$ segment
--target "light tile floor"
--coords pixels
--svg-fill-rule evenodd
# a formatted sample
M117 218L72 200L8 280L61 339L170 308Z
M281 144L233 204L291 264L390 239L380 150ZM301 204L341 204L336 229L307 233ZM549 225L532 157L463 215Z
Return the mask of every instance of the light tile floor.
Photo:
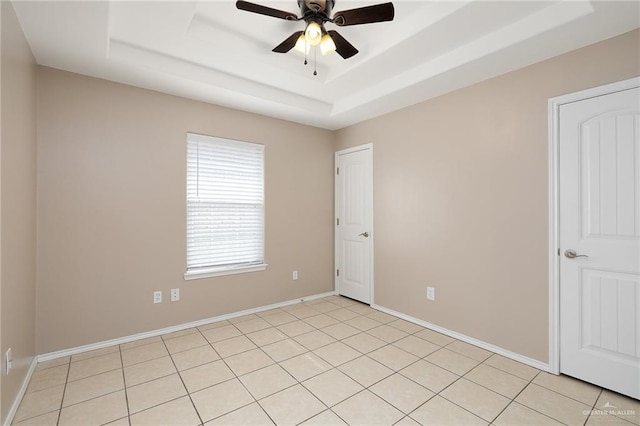
M346 298L329 297L191 329L80 354L39 364L15 417L14 425L298 425L488 425L640 425L640 402L565 376L555 376L375 310Z

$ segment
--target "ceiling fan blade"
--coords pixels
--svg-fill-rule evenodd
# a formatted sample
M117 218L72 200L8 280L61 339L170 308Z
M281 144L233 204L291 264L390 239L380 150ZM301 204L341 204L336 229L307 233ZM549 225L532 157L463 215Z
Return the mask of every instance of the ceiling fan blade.
M292 49L295 46L298 39L305 31L299 31L294 33L277 46L271 51L281 53L286 53Z
M364 24L388 21L392 21L394 18L394 5L391 2L359 8L336 12L332 21L339 26L344 26Z
M339 55L345 59L347 59L353 56L358 53L358 50L335 30L331 30L327 32L333 40L336 47L336 51Z
M237 0L236 5L237 9L259 14L278 18L288 20L297 21L298 17L294 14L289 12L279 10L253 3L241 0Z

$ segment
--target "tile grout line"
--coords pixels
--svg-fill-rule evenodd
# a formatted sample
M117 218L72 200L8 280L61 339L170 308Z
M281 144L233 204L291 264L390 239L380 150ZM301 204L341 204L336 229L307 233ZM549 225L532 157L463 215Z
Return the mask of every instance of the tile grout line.
M73 383L103 374L114 372L119 369L123 371L123 368L117 368L94 374L69 382L68 378L69 378L72 362L70 360L66 378L65 383L55 386L60 386L64 385L62 399L60 404L58 420L56 424L58 424L60 420L61 412L63 409L73 407L99 398L104 396L113 394L120 391L125 389L119 389L112 391L83 400L70 405L64 408L64 398L66 394L67 386L69 383ZM111 352L107 354L100 355L92 358L96 358L100 356L115 354L117 350ZM34 417L41 415L52 413L53 411L48 412L40 414ZM21 421L27 420L26 418ZM46 388L51 389L52 387ZM63 366L61 365L56 367ZM80 361L84 361L84 359Z
M204 424L202 417L195 404L188 389L176 364L170 351L166 344L166 341L160 336L161 340L163 343L168 353L172 363L188 397L200 422L199 424L202 425ZM194 327L197 333L201 335L205 341L209 342L200 331L197 327ZM219 356L215 348L211 347L218 356ZM156 405L158 406L168 403L167 401L160 404ZM170 401L176 400L184 396L179 396L181 397L176 398ZM147 409L154 408L150 407ZM139 412L146 411L143 410Z
M329 406L318 398L318 397L300 381L300 385L302 386L324 405L328 408L322 412L329 411L330 411L347 424L349 423L333 410L334 407L352 398L368 389L367 387L339 369L339 367L357 359L364 357L371 358L359 350L343 342L343 340L361 333L365 333L365 331L355 328L345 322L357 317L353 317L346 320L340 320L328 314L337 310L344 309L348 309L348 305L347 307L341 307L335 310L329 311L324 314L338 321L338 323L329 325L321 328L313 327L319 331L339 324L343 324L358 330L358 333L353 334L340 339L326 333L324 333L335 339L336 341L309 351L318 356L330 365L332 368L310 377L304 380L305 382L321 375L335 370L348 377L363 388L357 392L344 399L337 402L331 406ZM354 350L361 355L353 359L334 366L321 356L315 353L314 351L336 343L339 342ZM322 413L321 412L310 418L313 418ZM375 328L384 324L380 323L380 325L371 328ZM358 316L364 316L366 315L358 314ZM371 359L372 361L377 362L379 361ZM302 422L309 420L308 418ZM372 337L378 337L369 335ZM387 344L382 347L389 345Z
M490 423L491 424L496 421L509 406L514 403L518 403L514 400L533 382L533 380L538 376L539 372L538 373L534 375L524 387L512 398L510 398L509 402L493 419ZM552 417L546 416L550 418ZM537 410L533 410L536 411L537 413ZM531 407L526 407L529 408Z
M273 420L262 406L245 385L240 379L240 378L236 373L229 365L221 354L216 351L221 360L231 372L234 377L232 378L205 388L198 390L199 391L213 387L219 385L219 384L228 382L232 380L237 380L240 384L250 396L254 400L251 403L240 406L235 409L221 415L213 418L207 421L211 421L241 409L250 405L256 402L260 408L274 424ZM235 324L236 323L231 323L241 334L255 345L251 339L246 336ZM246 351L243 351L229 356L233 356L248 352L249 350L253 350L253 348ZM203 425L205 423L200 416ZM192 394L187 390L190 396Z
M459 405L459 404L447 398L440 394L450 387L463 378L463 375L459 375L456 373L446 370L452 373L458 375L458 378L443 388L439 392L435 392L435 395L431 398L429 400L433 399L436 395L444 399L450 403L457 406L463 410L484 421L486 420L477 414L472 412L468 409ZM418 407L410 412L408 415L415 412L421 407L430 401L426 401L426 402L422 404ZM489 424L492 422L486 422ZM428 362L430 361L424 360ZM444 367L439 367L442 368Z
M131 424L131 415L130 417L131 411L129 406L129 402L127 388L126 379L124 371L124 363L122 357L122 348L118 344L118 349L120 357L121 368L124 388L125 397L125 401L127 410L127 420L129 424L130 426Z
M20 410L23 401L26 396L33 393L50 390L54 388L59 386L63 386L63 391L62 398L60 404L60 408L51 410L46 412L33 415L34 416L27 417L17 422L18 424L37 417L53 413L56 411L58 412L58 416L56 421L56 425L58 423L60 416L60 411L62 410L62 406L64 398L64 392L66 388L66 385L69 372L69 362L67 362L67 372L65 376L65 381L61 383L36 390L28 392L31 385L35 376L38 371L35 371L26 387L24 395L14 415L14 418L11 425L16 424L15 419ZM54 368L62 367L66 364L60 364L54 366L39 370L40 371L45 371Z
M536 374L531 378L525 387L516 395L515 395L510 404L515 403L519 404L540 414L553 420L563 424L567 424L566 423L534 408L524 404L516 401L517 397L525 391L529 386L534 385L539 386L552 392L570 399L574 399L565 395L540 385L533 382L543 371L538 370ZM574 400L574 401L581 402L576 400Z
M529 381L526 386L524 386L522 390L513 398L509 405L513 403L521 405L535 412L553 420L562 424L567 424L562 421L542 412L535 409L516 400L518 396L524 392L531 384L538 386L540 386L533 382L537 376L542 372L538 371ZM566 396L564 395L560 394L549 389L547 389L562 396Z
M495 393L507 399L511 402L515 401L515 398L531 383L538 373L532 377L534 378L528 380L497 368L485 363L491 356L490 356L483 361L482 361L462 376L467 380L477 385ZM495 369L501 372L522 380L528 383L512 398L508 396L494 390L488 387L481 383L479 383L465 376L482 365L484 365Z
M574 398L568 395L562 393L558 391L538 383L532 383L535 385L559 395L572 400L579 403L583 405L589 406L589 404L583 401ZM584 382L579 379L573 378L572 379L574 380L589 384L590 385L597 387L602 391L605 389L597 386L598 385L593 385L587 382ZM539 373L543 373L545 372L539 371ZM567 377L571 377L572 376L568 376L564 375Z
M596 405L598 401L603 393L603 389L601 388L599 393L594 402L592 406L589 414L586 418L583 424L583 426L587 426L585 425L589 422L588 421L592 416Z
M172 355L169 351L168 348L164 342L164 339L161 338L159 342L152 342L155 343L163 343L164 347L167 352L167 355L165 355L130 365L133 366L163 358L168 357L171 359L172 363L176 369L176 373L172 373L162 376L158 377L145 381L136 384L131 386L132 388L135 387L150 383L150 382L168 377L174 374L178 375L182 383L185 388L187 395L189 395L189 393L185 386L181 376L173 359ZM137 414L157 407L169 402L172 402L176 400L184 397L186 395L183 395L157 404L139 411L133 414ZM207 345L203 345L199 346L190 349L195 349L206 346ZM184 351L175 352L177 353L184 352L190 350L188 349ZM184 337L182 336L174 337L175 338ZM132 349L136 349L139 347L134 347ZM195 332L189 334L197 334ZM172 338L167 340L174 339ZM196 411L200 419L199 415ZM215 353L215 348L214 351ZM195 410L195 405L194 408Z
M251 338L245 335L248 339L252 341L257 347L263 353L270 359L275 363L258 369L247 373L244 375L250 374L257 371L271 367L272 365L276 365L279 367L294 380L295 384L288 386L273 393L265 396L259 400L253 396L251 392L242 381L238 376L238 380L252 397L261 409L274 424L277 425L275 421L269 414L260 402L260 401L270 397L278 393L291 388L297 385L299 385L306 389L302 383L287 370L281 366L280 367L280 362L276 361L270 354L263 350L262 346L258 346ZM288 337L287 338L265 345L267 346L271 344L280 342L286 340L291 339L295 341L295 337L289 336L281 330L277 330L284 335ZM311 351L305 346L296 341L300 345L308 350L302 354L296 355L293 357L288 358L282 361L293 358L297 356L305 354ZM302 321L307 324L304 320L297 317L289 312L287 312L291 315L297 318L297 321ZM312 393L312 394L321 404L326 405L321 401ZM316 416L315 415L307 419L304 419L301 423L302 423ZM309 324L309 325L315 329L316 328ZM265 322L269 322L265 320Z
M67 368L67 372L64 385L62 396L60 403L60 407L58 411L58 415L57 417L56 424L57 426L60 422L62 409L63 409L64 399L68 382L68 380L71 368L71 356L69 356L69 360Z
M193 406L200 420L201 420L199 413L190 397L190 393L186 387L183 380L179 370L177 368L173 359L172 354L168 350L165 343L165 348L169 354L161 357L155 358L145 361L131 365L136 365L162 358L167 357L171 359L172 363L176 369L176 373L171 373L163 376L157 377L153 379L133 385L132 387L134 387L149 383L153 381L165 378L170 376L174 374L178 375L185 389L187 395L182 395L152 406L140 411L134 414L137 414L155 408L167 403L175 401L186 396L189 396ZM181 351L175 353L185 352L189 350L203 347L208 345L199 346ZM223 383L232 379L227 379L219 383ZM207 386L206 388L199 389L195 392L209 388ZM189 334L196 334L195 332ZM215 353L215 348L212 348L214 351ZM190 369L186 369L185 372ZM205 365L210 363L205 363ZM164 342L164 339L161 340ZM172 339L167 339L170 340ZM155 342L158 343L160 342ZM195 368L197 367L192 367Z

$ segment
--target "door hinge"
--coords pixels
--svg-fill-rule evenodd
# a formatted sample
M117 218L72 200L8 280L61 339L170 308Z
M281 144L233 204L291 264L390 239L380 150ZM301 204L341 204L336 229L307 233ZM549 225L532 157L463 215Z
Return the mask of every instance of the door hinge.
M339 226L339 218L337 218L337 226Z
M335 170L337 170L337 175L339 175L339 167Z
M558 248L557 253L558 256L560 256L560 248Z
M337 269L337 275L339 278L339 269Z

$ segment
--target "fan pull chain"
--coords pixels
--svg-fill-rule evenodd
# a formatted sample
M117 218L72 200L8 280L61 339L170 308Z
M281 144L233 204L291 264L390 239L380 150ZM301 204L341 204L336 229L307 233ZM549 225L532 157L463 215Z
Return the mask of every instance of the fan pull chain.
M305 57L304 61L304 65L306 65L308 64L307 57L308 52L307 45L307 41L305 36L304 43L305 43L304 50Z
M314 48L314 70L313 75L316 76L317 76L317 48Z

